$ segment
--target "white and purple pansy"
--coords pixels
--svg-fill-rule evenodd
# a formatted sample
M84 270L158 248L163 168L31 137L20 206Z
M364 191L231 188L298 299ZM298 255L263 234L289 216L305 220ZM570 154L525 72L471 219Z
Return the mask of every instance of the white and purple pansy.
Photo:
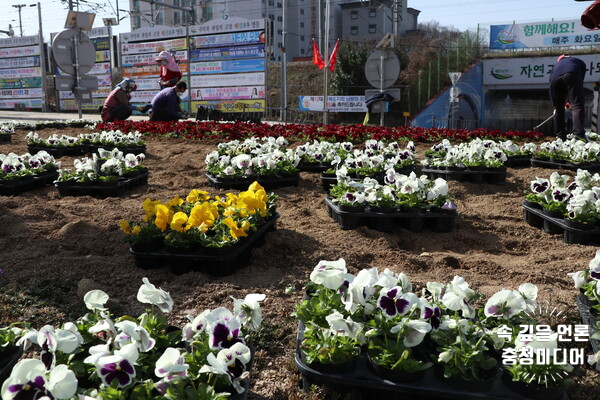
M428 322L420 320L412 320L407 318L403 318L401 322L395 326L391 328L390 333L395 334L402 331L403 344L407 347L414 347L421 344L427 333L431 331L432 327Z
M569 190L565 188L557 188L552 191L552 200L559 203L562 203L568 200L571 196L571 194Z
M74 373L65 365L60 365L55 368L47 375L45 366L41 361L33 359L25 359L18 362L11 371L11 375L3 384L1 390L1 396L3 400L15 400L68 399L75 395L78 383Z
M245 343L241 330L241 324L239 319L235 317L227 308L221 307L212 311L206 316L208 333L209 333L209 346L213 349L217 349L228 348L232 346L236 343Z
M444 293L441 297L442 304L447 308L453 311L461 311L464 318L473 318L475 315L475 310L468 304L468 300L476 294L472 289L470 289L468 284L461 276L455 276L451 282L447 285L446 285Z
M195 336L202 333L205 329L207 324L206 319L206 315L210 314L210 310L205 310L197 316L193 318L189 315L187 316L190 322L184 326L182 334L183 334L183 340L188 341L192 339Z
M537 194L542 194L546 192L550 187L550 183L548 179L540 178L536 177L536 179L532 181L530 186L532 191L533 192Z
M145 276L142 280L143 280L143 285L139 288L137 296L137 300L143 303L151 304L157 306L162 312L166 313L170 313L172 309L174 303L169 293L159 288L158 289L152 284L149 281Z
M336 261L327 261L321 260L313 270L310 275L310 279L313 283L325 286L327 289L337 290L347 278L347 271L345 259L340 259Z
M134 364L137 360L139 355L137 348L134 344L128 344L120 350L115 351L115 354L101 357L96 360L96 371L98 375L102 380L105 385L109 386L115 381L118 387L124 387L128 385L132 382L136 375Z
M190 367L185 362L184 358L177 349L170 347L164 350L164 352L160 358L156 361L155 374L157 377L161 378L166 382L170 382L176 379L187 376L187 369Z
M260 326L262 322L262 311L259 302L264 301L266 296L263 294L247 294L243 300L234 298L232 297L234 305L234 314L238 316L244 326L250 330L257 330Z
M416 303L418 305L419 301L418 297L413 293L402 293L402 287L397 286L392 288L382 288L379 299L377 301L378 306L383 312L386 317L391 318L407 314Z
M428 320L430 324L433 329L438 329L441 322L441 318L442 314L440 308L436 305L432 305L424 298L420 298L421 310L421 319Z
M597 250L595 257L589 262L589 273L591 278L595 280L600 280L600 250Z
M115 326L119 331L114 340L115 346L118 348L122 348L131 343L135 344L141 352L148 352L154 347L155 341L149 334L147 330L141 326L131 321L125 320L115 324Z
M486 317L504 318L508 319L526 310L527 305L524 299L519 292L505 289L503 289L492 296L486 303L484 310Z

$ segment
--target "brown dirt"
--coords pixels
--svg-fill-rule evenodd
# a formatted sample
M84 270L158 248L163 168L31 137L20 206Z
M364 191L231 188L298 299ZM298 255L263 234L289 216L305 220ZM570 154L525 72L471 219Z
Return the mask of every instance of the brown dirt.
M412 282L420 286L430 280L445 282L460 274L477 290L488 296L503 288L515 289L523 282L538 284L541 301L566 310L570 324L579 320L574 300L576 292L567 273L583 269L594 256L596 247L565 244L560 236L550 236L522 221L521 201L531 179L550 176L551 170L535 168L510 169L505 185L480 185L450 181L450 190L455 194L459 213L452 233L412 232L401 229L390 235L363 228L344 232L327 216L318 175L302 172L300 186L278 189L280 218L277 231L268 234L266 245L252 251L252 262L229 277L217 278L198 272L176 276L168 269L145 271L136 267L117 225L118 219L142 217L141 203L147 197L166 200L195 188L217 194L204 177L204 156L216 146L183 140L149 138L146 164L151 170L149 185L120 198L60 197L55 188L49 187L14 197L0 197L0 266L5 272L0 277L0 325L19 320L29 321L36 327L79 317L84 311L82 299L77 294L77 283L85 277L94 280L117 301L117 311L132 314L142 310L134 297L145 275L153 283L170 292L175 302L172 318L174 323L181 323L187 314L196 314L209 307L231 306L230 296L241 298L252 291L266 293L263 312L265 326L257 343L257 362L252 374L250 399L277 399L370 398L369 394L355 390L343 395L322 386L305 393L299 387L300 377L293 364L295 321L291 314L302 295L302 287L317 261L345 258L353 273L368 267L388 268L407 273ZM574 373L575 384L568 391L571 399L600 399L598 373L588 367L577 367ZM26 151L25 132L19 130L12 143L0 146L1 153ZM297 289L291 296L284 293L289 286ZM75 134L83 130L67 129L59 132ZM64 158L63 165L72 165L72 158ZM45 130L40 132L44 136L56 131ZM421 152L430 145L419 144Z

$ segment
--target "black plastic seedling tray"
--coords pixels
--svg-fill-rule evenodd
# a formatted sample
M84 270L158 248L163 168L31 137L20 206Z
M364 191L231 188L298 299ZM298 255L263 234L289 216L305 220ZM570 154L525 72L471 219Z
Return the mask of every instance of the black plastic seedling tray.
M168 265L174 273L179 274L194 271L200 271L216 276L223 276L232 274L239 268L245 265L250 261L252 248L261 247L265 242L265 237L266 233L275 229L276 220L280 217L276 212L272 217L261 226L256 232L241 243L235 245L230 248L222 248L215 252L206 249L202 249L191 252L174 252L164 248L158 248L154 250L143 251L130 248L130 253L134 258L137 266L143 269L152 269L164 267Z
M303 386L307 391L312 383L318 383L334 385L342 387L354 387L382 391L387 393L396 392L398 399L410 399L412 395L433 399L478 399L501 400L531 400L531 399L511 390L501 379L501 372L499 368L496 377L488 391L477 391L467 388L459 388L449 385L437 377L433 367L426 370L422 379L405 383L397 383L382 378L376 374L369 365L366 353L363 348L354 368L348 372L340 373L325 373L317 371L305 363L305 358L300 348L303 337L304 325L300 321L298 331L294 363L303 376ZM561 400L569 400L563 389ZM385 398L390 398L388 394Z
M600 244L600 226L595 226L591 229L578 229L567 224L564 219L552 217L543 213L541 209L535 208L523 203L524 219L529 225L542 229L547 233L557 235L562 234L564 242L570 244L595 245Z
M287 176L277 177L260 176L241 179L229 179L219 178L207 173L206 175L211 185L216 188L245 189L251 184L256 181L267 190L269 190L281 187L292 186L298 186L300 178L299 173Z
M575 171L579 169L584 169L590 171L600 171L600 163L596 162L578 163L574 163L566 161L558 160L559 161L544 160L532 158L531 161L531 166L534 167L554 169L565 169Z
M423 168L421 172L428 175L429 179L434 179L441 178L451 182L451 180L469 182L479 184L502 184L506 182L507 171L505 167L497 170L494 169L490 170L480 170L482 171L475 170L463 169L453 170L443 169Z
M591 312L590 303L586 296L580 292L576 298L576 303L581 317L582 323L589 326L589 330L590 336L596 329L595 327L597 319ZM592 354L597 353L600 349L600 341L590 338L589 342L592 349ZM600 371L600 362L595 364L595 370Z
M116 197L147 183L149 174L147 171L134 177L120 179L113 185L90 185L68 184L63 184L59 183L55 184L61 196L88 196L104 198L107 197Z
M323 165L319 163L304 163L300 162L297 167L299 171L306 172L312 172L321 173L326 170L331 168L331 165Z
M58 176L58 171L50 171L39 175L36 175L15 181L8 181L0 182L0 195L5 196L14 196L19 195L25 192L40 188L52 183Z
M12 134L0 134L0 144L6 143L10 143L12 139Z
M28 145L28 151L31 155L43 150L47 152L55 158L60 158L64 156L78 156L87 153L87 146L80 145L68 146L44 146Z
M505 160L504 165L507 167L515 168L522 167L530 167L531 165L531 156L527 155L518 155L516 156L508 156L506 162Z
M374 230L389 233L394 229L400 227L404 228L413 232L420 232L426 227L437 232L451 232L454 228L456 212L436 212L429 210L424 210L424 212L394 212L386 213L369 211L357 212L349 212L340 210L340 207L330 198L326 196L325 201L328 208L328 212L334 221L336 221L343 230L348 230L355 229L361 226L366 226Z

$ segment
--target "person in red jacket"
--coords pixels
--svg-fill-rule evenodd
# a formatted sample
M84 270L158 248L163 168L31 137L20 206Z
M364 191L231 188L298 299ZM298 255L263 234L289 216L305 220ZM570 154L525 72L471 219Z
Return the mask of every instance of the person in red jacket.
M172 87L176 85L182 77L182 74L173 56L170 52L166 51L162 51L155 59L160 66L160 73L159 84L161 89L164 89L166 87Z
M104 122L109 122L125 120L130 116L133 110L143 111L141 107L130 104L131 96L130 92L135 91L137 87L134 80L125 77L108 96L103 105L101 111L101 117Z

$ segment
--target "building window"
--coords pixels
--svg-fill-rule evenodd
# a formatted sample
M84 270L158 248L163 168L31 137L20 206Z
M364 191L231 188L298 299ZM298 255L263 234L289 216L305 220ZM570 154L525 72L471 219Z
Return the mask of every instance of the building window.
M135 11L139 11L140 6L139 3L140 3L139 0L135 0L134 3L134 9Z
M278 42L277 48L278 46L278 48L282 48L283 47L281 42Z
M268 3L269 6L273 7L274 5L274 0L269 0Z
M138 29L140 26L140 16L134 16L133 19L133 23L134 29Z
M173 21L174 25L178 25L181 24L180 15L180 13L176 11L176 12L173 13Z
M158 25L164 25L164 16L162 12L160 13L158 13L155 19L155 24Z
M351 19L355 20L358 19L358 11L356 10L352 10L351 13Z
M275 20L275 16L273 14L269 14L269 19L271 20Z
M304 9L300 9L300 15L304 15Z
M305 36L301 35L300 38L301 41L305 41Z
M178 0L173 0L173 5L176 6L180 6L180 1Z
M277 4L277 8L282 8L282 3L278 2Z
M282 16L277 16L277 21L282 22L283 20Z
M376 33L376 25L374 24L370 24L369 27L369 33Z
M372 17L376 17L377 13L377 12L375 8L371 8L370 10L369 8L369 17L374 18Z
M358 26L351 26L351 35L358 35Z
M303 28L304 28L305 24L304 26L304 22L300 22L300 27Z
M282 35L282 30L280 29L278 29L277 32L278 35Z
M305 54L305 49L301 49L301 54Z

